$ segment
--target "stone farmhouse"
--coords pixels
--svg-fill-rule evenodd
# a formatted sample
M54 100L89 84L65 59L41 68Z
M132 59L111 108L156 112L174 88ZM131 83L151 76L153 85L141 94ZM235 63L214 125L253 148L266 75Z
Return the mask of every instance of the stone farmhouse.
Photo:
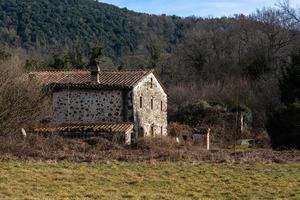
M51 91L52 105L52 113L51 122L46 126L34 128L34 132L46 134L59 134L68 137L103 137L109 139L117 139L129 144L131 141L144 136L167 136L167 94L152 70L112 71L102 70L97 66L93 66L91 70L81 71L41 71L29 73L29 79L36 81Z

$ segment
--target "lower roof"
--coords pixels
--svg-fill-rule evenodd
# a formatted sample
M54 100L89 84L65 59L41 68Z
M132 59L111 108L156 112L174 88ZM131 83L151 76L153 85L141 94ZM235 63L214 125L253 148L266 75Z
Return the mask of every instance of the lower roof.
M106 123L86 124L66 124L55 126L51 125L53 126L37 127L33 128L33 131L37 133L42 133L61 132L78 132L76 131L83 132L102 132L121 133L125 133L133 129L133 123L121 122L119 123Z

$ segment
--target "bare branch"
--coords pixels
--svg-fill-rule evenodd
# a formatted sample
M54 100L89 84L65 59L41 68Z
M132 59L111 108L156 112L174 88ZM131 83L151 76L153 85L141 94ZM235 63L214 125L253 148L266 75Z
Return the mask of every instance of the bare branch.
M283 1L279 1L278 5L287 16L288 17L293 20L294 20L298 23L300 23L300 16L298 13L297 15L297 10L291 7L290 4L289 0L285 0Z

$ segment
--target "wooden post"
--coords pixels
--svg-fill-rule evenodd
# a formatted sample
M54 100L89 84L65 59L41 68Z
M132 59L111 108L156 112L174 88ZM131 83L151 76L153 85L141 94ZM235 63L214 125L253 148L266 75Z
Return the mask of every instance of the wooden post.
M207 144L206 143L207 150L210 150L210 133L211 129L209 128L208 128L206 140Z

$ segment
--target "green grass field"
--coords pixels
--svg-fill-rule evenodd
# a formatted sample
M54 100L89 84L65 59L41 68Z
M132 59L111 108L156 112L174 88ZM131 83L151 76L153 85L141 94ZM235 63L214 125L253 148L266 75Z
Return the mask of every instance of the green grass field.
M220 199L300 199L300 164L277 164L269 165L265 164L245 165L213 164L164 163L136 163L88 164L68 163L64 162L58 163L34 162L2 162L0 165L0 199L111 199Z

